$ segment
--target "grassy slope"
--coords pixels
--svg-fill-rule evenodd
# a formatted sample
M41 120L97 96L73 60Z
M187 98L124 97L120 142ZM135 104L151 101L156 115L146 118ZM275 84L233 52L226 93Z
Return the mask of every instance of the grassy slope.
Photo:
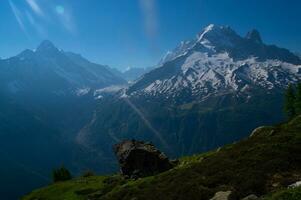
M63 183L55 184L43 189L34 192L24 198L24 200L45 199L50 200L54 199L59 200L67 199L78 200L85 199L98 200L115 200L119 199L126 200L157 200L161 199L168 200L183 200L187 199L192 200L206 200L211 198L215 192L222 190L229 190L233 191L232 199L238 199L246 196L250 194L255 194L259 196L265 195L280 191L273 196L268 196L267 200L290 200L282 195L300 195L300 189L281 191L288 185L297 181L301 180L301 116L288 123L279 125L272 127L266 127L259 130L251 137L232 145L228 145L213 152L182 158L180 165L171 170L155 176L140 179L135 181L131 180L123 180L120 176L104 177L93 177L86 179L83 178Z
M271 195L270 195L263 200L300 200L301 198L301 187L297 187L299 188L289 189L287 189L281 190Z
M24 198L24 199L28 199L55 200L61 199L62 200L80 200L85 199L83 195L82 194L94 192L102 188L103 186L103 181L106 177L90 177L86 178L80 178L70 181L63 182L54 184L49 186L46 188L34 191L31 194Z

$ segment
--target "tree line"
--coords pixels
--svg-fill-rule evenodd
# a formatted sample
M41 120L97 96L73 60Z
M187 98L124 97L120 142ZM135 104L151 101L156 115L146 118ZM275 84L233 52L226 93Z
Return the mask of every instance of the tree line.
M284 110L288 118L291 119L298 115L301 115L301 82L295 86L291 84L290 84L285 92Z

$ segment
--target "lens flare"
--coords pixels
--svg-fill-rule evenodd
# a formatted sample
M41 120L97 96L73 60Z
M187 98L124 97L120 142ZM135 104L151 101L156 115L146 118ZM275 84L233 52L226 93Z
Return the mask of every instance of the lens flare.
M64 14L65 10L65 8L63 6L59 5L57 5L56 8L56 12L59 14Z
M135 106L129 98L123 98L124 101L137 113L140 118L145 124L155 135L159 140L164 147L169 151L172 152L172 150L171 148L165 140L159 131L158 132L147 118L145 114L136 106Z

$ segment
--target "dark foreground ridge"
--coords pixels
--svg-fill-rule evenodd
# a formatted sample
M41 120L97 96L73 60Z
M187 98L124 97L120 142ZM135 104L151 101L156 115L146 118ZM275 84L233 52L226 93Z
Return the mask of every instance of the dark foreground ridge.
M22 199L25 200L43 199L52 200L143 200L214 200L226 199L230 200L255 199L258 197L265 200L301 200L301 188L297 186L301 178L301 115L289 122L271 127L261 127L254 130L250 137L239 142L222 147L214 151L203 154L181 158L179 164L174 168L159 174L135 180L131 179L126 179L121 175L81 177L70 181L54 184L42 189L37 190Z

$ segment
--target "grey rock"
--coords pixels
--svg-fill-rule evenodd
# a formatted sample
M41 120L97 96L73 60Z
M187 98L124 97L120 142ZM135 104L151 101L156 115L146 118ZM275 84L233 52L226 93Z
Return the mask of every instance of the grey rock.
M295 183L288 186L288 188L295 188L301 186L301 181L299 181Z
M118 160L120 167L121 174L127 177L136 179L140 177L143 177L152 175L169 170L173 167L173 163L171 163L166 155L155 148L154 144L133 140L126 140L114 146L114 150Z
M230 191L220 191L216 193L215 193L214 197L209 200L228 200L230 199L230 195L233 193Z
M258 200L259 199L256 195L252 194L242 199L243 200Z

